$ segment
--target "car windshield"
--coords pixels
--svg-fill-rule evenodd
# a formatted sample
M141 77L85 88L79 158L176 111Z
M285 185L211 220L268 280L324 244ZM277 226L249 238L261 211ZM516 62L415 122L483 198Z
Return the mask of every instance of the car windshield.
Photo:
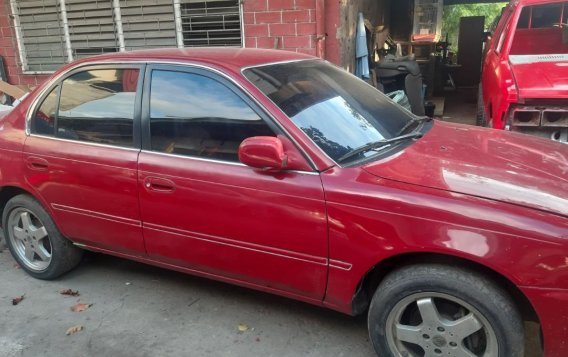
M410 112L396 104L383 94L371 86L347 72L321 60L308 60L289 63L276 64L250 68L243 71L244 75L269 98L331 158L337 162L343 157L347 157L349 153L368 144L391 139L401 134L415 118ZM376 151L369 150L352 159L356 160L376 155Z

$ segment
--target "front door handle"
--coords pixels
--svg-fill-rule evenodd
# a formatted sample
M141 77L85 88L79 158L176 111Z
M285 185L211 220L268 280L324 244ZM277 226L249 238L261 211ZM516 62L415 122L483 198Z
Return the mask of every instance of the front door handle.
M175 183L172 181L167 179L154 177L147 177L144 182L144 185L147 190L161 192L171 192L175 191Z
M31 156L27 158L27 165L30 169L38 171L45 171L47 170L49 166L48 161L42 158L38 157Z

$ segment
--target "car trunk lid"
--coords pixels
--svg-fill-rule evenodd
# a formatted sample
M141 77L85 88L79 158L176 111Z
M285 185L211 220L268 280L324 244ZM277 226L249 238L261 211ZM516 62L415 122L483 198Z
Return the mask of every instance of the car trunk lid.
M520 55L510 56L510 60L514 76L518 89L520 98L531 99L555 99L568 98L568 54L549 55Z

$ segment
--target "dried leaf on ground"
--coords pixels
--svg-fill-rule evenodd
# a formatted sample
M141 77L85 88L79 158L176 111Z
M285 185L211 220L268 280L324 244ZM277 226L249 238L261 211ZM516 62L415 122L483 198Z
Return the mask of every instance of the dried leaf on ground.
M71 307L71 311L76 312L82 312L86 310L93 305L91 304L80 303L76 304Z
M12 299L12 305L17 305L22 301L24 300L25 296L23 295L20 296Z
M70 296L77 297L75 296L80 296L80 294L78 290L75 291L71 289L67 289L65 290L61 290L60 293L62 295Z
M76 325L71 327L66 331L66 335L68 336L76 333L83 330L83 326L81 325Z
M248 325L244 324L239 324L238 327L238 331L241 332L245 332L249 330L251 328Z

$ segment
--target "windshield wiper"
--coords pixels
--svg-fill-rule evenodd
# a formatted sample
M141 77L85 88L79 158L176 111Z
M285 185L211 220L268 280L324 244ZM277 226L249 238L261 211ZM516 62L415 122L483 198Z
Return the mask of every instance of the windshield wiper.
M353 157L361 153L379 149L392 144L412 139L416 139L421 137L424 135L421 133L413 133L405 135L399 136L389 139L382 140L374 142L368 143L340 157L336 162L341 163L348 159Z
M427 122L432 120L432 118L425 116L423 117L419 117L411 119L397 134L396 136L400 136L401 135L410 127L414 124L418 123Z

